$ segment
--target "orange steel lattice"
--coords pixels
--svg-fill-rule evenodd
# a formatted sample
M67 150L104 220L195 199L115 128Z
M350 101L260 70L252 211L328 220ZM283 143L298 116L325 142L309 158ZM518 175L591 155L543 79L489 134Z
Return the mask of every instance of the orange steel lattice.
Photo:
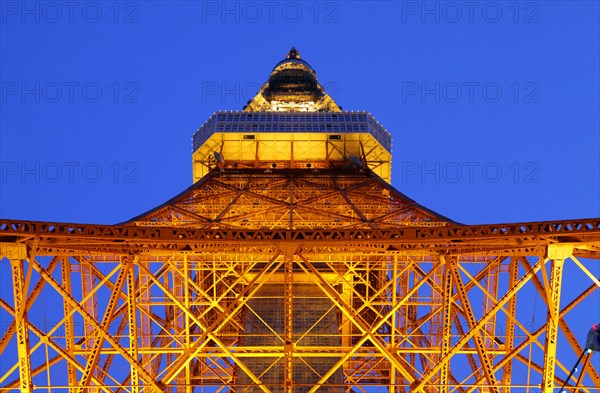
M600 281L596 275L600 250L600 218L484 225L462 225L425 208L388 184L391 138L380 125L364 116L355 120L371 126L339 127L359 115L342 111L320 87L312 69L294 49L274 69L268 82L242 112L231 113L201 129L193 160L196 183L161 206L119 225L96 225L0 220L0 250L3 273L11 272L13 297L0 299L0 316L6 321L0 343L4 373L0 377L1 391L98 392L366 392L384 390L391 392L552 392L566 382L568 392L600 392L600 375L588 355L581 370L565 382L568 372L582 350L583 335L594 320L582 321L573 317L575 310L600 308ZM47 308L52 320L39 323L33 318ZM288 133L288 138L273 137L273 133ZM244 112L257 117L239 117Z

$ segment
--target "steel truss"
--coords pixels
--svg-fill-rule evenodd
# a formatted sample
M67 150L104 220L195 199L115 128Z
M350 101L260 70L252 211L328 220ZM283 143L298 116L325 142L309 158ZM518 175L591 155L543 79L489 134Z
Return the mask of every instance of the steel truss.
M336 391L368 392L382 386L391 392L522 392L528 388L549 393L562 384L582 348L583 336L593 321L581 321L582 310L600 308L600 282L596 272L600 245L600 219L471 226L456 224L416 204L379 179L353 170L305 171L214 173L158 208L121 225L108 226L0 220L1 272L12 277L12 293L0 299L2 321L7 321L0 342L2 391L132 392L271 391L299 392ZM326 306L301 333L295 329L298 301L308 287ZM282 286L281 328L274 325L254 300L264 295L269 284ZM566 384L570 392L599 392L600 381L597 366L591 361ZM267 344L253 346L248 329L249 315L269 329ZM267 378L268 369L281 364L282 376L276 383ZM299 383L298 363L311 374L311 385ZM337 327L334 331L316 327L334 314Z

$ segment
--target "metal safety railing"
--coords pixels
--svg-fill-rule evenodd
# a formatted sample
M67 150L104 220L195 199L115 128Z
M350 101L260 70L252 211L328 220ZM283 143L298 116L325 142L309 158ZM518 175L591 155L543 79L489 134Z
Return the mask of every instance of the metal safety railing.
M371 135L384 147L391 152L392 141L391 135L367 112L315 112L311 113L277 112L258 112L220 111L213 114L193 136L192 143L194 152L215 133L227 132L236 133L266 133L279 132L302 133L355 133L367 133Z

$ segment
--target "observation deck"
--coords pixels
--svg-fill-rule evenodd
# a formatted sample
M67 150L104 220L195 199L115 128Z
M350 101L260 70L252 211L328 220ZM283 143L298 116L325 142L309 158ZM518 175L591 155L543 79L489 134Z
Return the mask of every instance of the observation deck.
M353 166L360 170L371 171L390 184L392 138L382 125L367 112L359 111L343 111L327 93L317 80L316 72L306 61L301 59L297 50L292 48L285 59L275 65L268 80L241 111L216 111L193 136L193 181L197 182L217 166L221 168L262 168L266 171L295 168L306 168L316 171L320 169Z
M280 168L328 168L347 165L350 156L358 157L375 173L389 183L390 179L391 150L392 144L391 135L368 112L264 112L220 111L212 115L208 120L193 136L193 163L194 183L206 175L217 163L212 152L218 152L224 159L226 167L262 167L273 170Z

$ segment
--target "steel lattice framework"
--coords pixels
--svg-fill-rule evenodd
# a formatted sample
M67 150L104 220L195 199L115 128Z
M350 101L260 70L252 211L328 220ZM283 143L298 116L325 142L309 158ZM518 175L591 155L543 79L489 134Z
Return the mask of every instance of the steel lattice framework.
M395 189L373 171L367 153L351 161L340 147L340 159L295 156L276 165L261 158L257 141L256 160L231 161L218 154L202 163L207 174L188 189L157 208L116 226L0 220L1 273L12 276L12 298L0 298L0 315L5 324L0 342L2 391L102 392L369 392L384 388L390 392L508 392L539 391L549 393L566 382L570 392L600 392L600 375L589 353L580 372L566 381L568 371L583 349L580 343L593 320L581 321L582 310L599 310L600 218L486 225L462 225L425 208ZM272 81L248 107L262 110L277 92ZM317 108L340 111L333 101L314 92ZM275 68L295 71L304 66L291 51L291 62ZM293 108L305 105L294 100Z

